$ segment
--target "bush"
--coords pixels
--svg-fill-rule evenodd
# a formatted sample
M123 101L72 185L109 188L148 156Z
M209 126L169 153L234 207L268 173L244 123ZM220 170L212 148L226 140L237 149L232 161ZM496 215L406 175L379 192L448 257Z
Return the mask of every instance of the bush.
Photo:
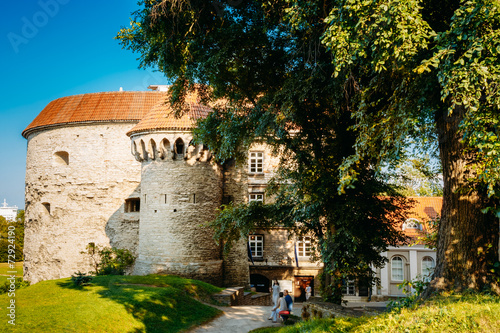
M75 272L74 275L71 276L71 281L77 286L84 286L89 285L93 278L93 276L89 275L86 274L79 271L77 272Z
M19 277L18 277L16 278L15 279L15 289L16 291L22 288L28 287L31 284L27 281L24 281L23 278ZM0 285L0 294L4 294L10 291L11 289L11 280L10 279Z
M93 243L89 243L87 246L87 251L80 253L88 254L91 259L92 260L96 275L124 275L125 269L133 265L136 259L129 250L106 247L101 248Z
M404 298L389 302L388 307L390 310L394 310L399 311L403 308L408 308L413 306L420 298L424 291L428 288L430 284L429 280L424 279L417 275L417 279L411 281L405 280L398 287L403 290L403 292L406 296Z

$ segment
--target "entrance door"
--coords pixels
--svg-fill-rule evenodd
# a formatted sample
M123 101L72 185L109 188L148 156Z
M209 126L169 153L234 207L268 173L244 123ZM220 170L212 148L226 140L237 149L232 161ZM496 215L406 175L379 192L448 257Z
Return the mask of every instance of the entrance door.
M261 292L268 293L270 292L269 287L270 289L270 283L269 279L264 276L260 274L251 274L250 277L250 284L254 286L255 287L257 292Z
M295 302L305 302L306 300L306 293L305 291L307 286L311 286L311 295L314 295L314 277L312 276L295 276L294 287L294 294L293 294Z

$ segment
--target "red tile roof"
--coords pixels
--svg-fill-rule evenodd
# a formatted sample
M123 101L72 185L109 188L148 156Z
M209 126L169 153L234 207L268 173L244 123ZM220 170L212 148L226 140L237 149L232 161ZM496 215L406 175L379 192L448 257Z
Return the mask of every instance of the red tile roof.
M130 92L106 92L85 94L63 97L50 102L22 133L25 138L33 131L42 128L64 124L92 122L125 121L138 121L144 117L151 109L155 105L166 96L165 92L150 91Z
M412 238L416 238L424 235L430 232L430 226L428 222L437 218L441 215L442 201L442 197L410 197L414 201L414 205L412 209L410 209L409 217L418 220L422 226L422 230L416 229L407 228L403 230L404 234Z
M145 117L134 127L126 134L130 136L135 133L145 131L168 130L190 130L196 126L196 121L201 118L205 118L212 110L210 107L200 104L196 95L192 94L187 96L185 102L186 110L181 117L176 117L173 109L167 99L163 99L157 103Z

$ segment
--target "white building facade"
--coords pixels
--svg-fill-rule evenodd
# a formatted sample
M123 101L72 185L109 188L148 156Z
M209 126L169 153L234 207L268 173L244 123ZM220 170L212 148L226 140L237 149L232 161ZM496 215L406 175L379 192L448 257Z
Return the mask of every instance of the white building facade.
M10 221L14 221L15 220L17 216L18 208L17 206L9 207L6 201L6 199L4 199L4 201L2 205L2 207L0 207L0 216L3 216L6 220Z

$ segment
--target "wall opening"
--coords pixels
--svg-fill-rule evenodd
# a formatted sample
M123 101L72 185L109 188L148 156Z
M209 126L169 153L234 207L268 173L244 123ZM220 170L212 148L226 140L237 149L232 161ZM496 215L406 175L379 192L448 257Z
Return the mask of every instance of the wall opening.
M160 143L160 156L163 160L165 158L169 155L170 147L170 143L168 139L164 138Z
M182 139L180 138L179 138L175 141L174 148L176 156L177 157L183 157L184 155L184 143Z
M125 200L125 212L139 212L140 210L140 198L130 198Z
M148 147L148 154L151 159L156 159L156 154L157 150L155 141L152 139L150 139Z
M44 207L47 213L50 214L51 209L50 204L51 203L45 202L41 204L44 206Z
M55 164L58 165L69 165L69 153L65 151L57 151L59 152L55 152L53 158Z
M255 287L257 292L262 292L269 293L270 281L268 278L263 275L259 274L251 274L250 277L250 284L254 287Z

